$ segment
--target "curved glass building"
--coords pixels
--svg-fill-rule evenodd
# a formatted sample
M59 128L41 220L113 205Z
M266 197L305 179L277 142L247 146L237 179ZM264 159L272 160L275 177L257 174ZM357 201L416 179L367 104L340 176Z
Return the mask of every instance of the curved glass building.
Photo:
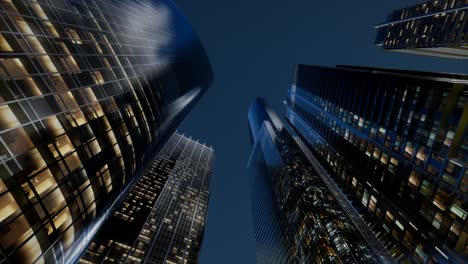
M172 3L167 1L125 0L34 0L30 1L2 0L0 7L0 263L54 263L75 261L113 206L139 177L160 148L211 83L212 73L207 57L196 35Z

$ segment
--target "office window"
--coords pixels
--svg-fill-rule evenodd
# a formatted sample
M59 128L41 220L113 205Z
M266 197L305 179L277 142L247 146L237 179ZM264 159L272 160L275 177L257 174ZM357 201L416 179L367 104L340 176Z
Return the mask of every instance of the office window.
M441 224L443 220L443 215L439 213L436 213L436 214L433 220L432 225L437 229L439 229Z
M420 181L420 176L417 172L413 170L410 175L408 182L408 185L413 188L415 189L419 187Z
M458 205L454 203L449 210L453 213L458 217L464 220L466 220L468 213L464 210Z

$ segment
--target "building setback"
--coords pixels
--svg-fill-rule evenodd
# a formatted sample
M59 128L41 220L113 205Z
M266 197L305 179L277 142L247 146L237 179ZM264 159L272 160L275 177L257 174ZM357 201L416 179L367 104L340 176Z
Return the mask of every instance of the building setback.
M213 149L176 133L171 138L138 182L97 234L78 263L106 263L110 262L121 263L198 263L198 257L203 235L209 197L209 188L214 156Z
M376 45L390 51L394 51L442 57L468 59L468 0L431 0L415 4L402 9L396 10L389 14L385 22L376 26L377 32Z
M203 48L187 22L170 1L124 0L120 1L98 0L34 0L30 1L4 0L0 4L0 263L57 263L74 262L113 207L141 174L207 88L211 81L211 69Z
M468 188L467 152L468 148L467 126L468 120L468 76L462 75L344 66L333 68L304 65L296 65L294 69L293 82L288 92L287 109L287 118L313 154L331 173L342 190L354 199L355 206L372 229L394 257L401 261L408 259L423 263L445 263L449 260L458 263L466 261L468 246L467 236Z
M311 154L293 130L283 123L263 99L257 98L251 105L248 116L253 145L248 165L249 176L251 180L252 218L256 245L257 263L394 263L393 259L359 216L345 196L331 180L328 174Z

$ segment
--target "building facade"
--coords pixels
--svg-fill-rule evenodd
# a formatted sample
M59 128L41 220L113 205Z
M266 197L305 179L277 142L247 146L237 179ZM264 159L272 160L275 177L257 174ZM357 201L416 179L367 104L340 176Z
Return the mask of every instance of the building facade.
M202 240L208 205L210 180L214 157L214 152L212 148L176 133L171 138L148 169L109 219L105 223L103 227L96 235L79 262L84 263L198 263L198 256Z
M287 109L287 118L315 156L332 174L336 183L349 195L365 220L397 261L416 261L420 263L464 263L468 252L468 195L468 154L467 124L468 120L468 79L467 75L445 74L346 66L332 68L304 65L296 65L294 69L293 82L288 92Z
M253 146L248 165L249 176L252 183L252 218L256 245L257 263L394 263L393 259L362 220L344 195L330 179L328 174L307 149L302 141L288 125L283 123L263 99L257 98L250 107L248 117Z
M54 263L74 261L116 203L140 175L153 159L155 154L206 90L211 80L211 69L203 48L187 22L170 1L50 0L3 0L0 4L0 263Z
M431 0L422 2L391 12L384 23L376 26L377 32L376 45L390 51L394 51L451 58L457 58L468 59L468 0Z

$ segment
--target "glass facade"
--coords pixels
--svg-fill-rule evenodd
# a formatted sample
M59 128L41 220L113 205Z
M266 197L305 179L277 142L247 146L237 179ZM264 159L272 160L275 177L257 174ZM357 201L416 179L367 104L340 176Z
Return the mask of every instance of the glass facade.
M376 26L377 30L376 45L388 50L441 57L468 59L468 0L431 0L422 2L402 9L396 10L389 14L385 22Z
M171 138L148 169L109 219L105 223L103 227L96 235L86 251L78 263L198 263L198 254L202 240L208 205L210 178L213 164L214 154L213 149L176 133ZM125 232L116 232L116 230L125 230Z
M361 219L346 197L330 179L328 174L307 149L295 132L281 121L263 99L256 99L251 106L249 113L249 124L254 144L248 165L249 174L252 184L252 216L257 252L257 263L394 263L393 259Z
M330 172L336 183L352 197L354 205L395 259L402 261L415 261L419 263L465 263L468 250L467 231L468 201L468 172L466 168L468 163L468 138L467 134L468 114L468 77L464 75L448 74L343 66L332 68L303 65L296 65L294 71L293 83L288 92L287 109L287 119L304 140L313 154Z
M0 0L0 263L58 263L76 258L109 212L111 207L140 175L162 145L201 96L211 82L211 69L203 48L188 24L171 2L162 1L56 0Z

